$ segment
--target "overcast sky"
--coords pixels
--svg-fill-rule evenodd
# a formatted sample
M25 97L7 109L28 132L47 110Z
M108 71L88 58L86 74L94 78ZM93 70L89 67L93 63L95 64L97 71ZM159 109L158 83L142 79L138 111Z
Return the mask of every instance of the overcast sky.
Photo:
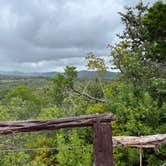
M87 53L92 51L97 55L104 56L107 60L109 55L109 49L105 47L110 43L116 42L116 33L122 32L122 26L120 22L120 18L117 12L124 10L124 6L137 4L139 0L0 0L0 71L11 71L34 72L61 71L67 65L74 65L80 70L85 68L85 64L84 59ZM153 2L156 0L143 0L143 2Z

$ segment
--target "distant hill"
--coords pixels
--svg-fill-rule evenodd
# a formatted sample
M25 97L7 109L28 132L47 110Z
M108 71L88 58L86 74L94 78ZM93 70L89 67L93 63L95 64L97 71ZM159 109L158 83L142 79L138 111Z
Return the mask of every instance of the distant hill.
M0 77L51 77L55 76L58 72L37 72L27 73L15 71L9 72L0 71Z
M27 73L15 71L9 72L0 71L0 76L4 77L5 76L20 77L51 77L55 76L58 72L54 71L56 72L52 71L54 72L37 72ZM91 71L81 70L83 71L79 71L78 74L78 78L93 78L97 76L97 72L95 71ZM106 79L115 78L118 73L116 72L111 72L107 71L104 77Z

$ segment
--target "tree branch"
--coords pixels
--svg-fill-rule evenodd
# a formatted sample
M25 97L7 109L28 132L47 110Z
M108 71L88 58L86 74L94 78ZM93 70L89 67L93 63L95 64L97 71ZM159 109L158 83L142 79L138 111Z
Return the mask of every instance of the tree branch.
M99 102L106 103L106 100L101 99L97 98L94 97L89 95L89 94L83 92L82 94L80 91L79 91L75 89L73 89L74 92L82 96L84 96L88 98L90 100L96 100L94 101Z

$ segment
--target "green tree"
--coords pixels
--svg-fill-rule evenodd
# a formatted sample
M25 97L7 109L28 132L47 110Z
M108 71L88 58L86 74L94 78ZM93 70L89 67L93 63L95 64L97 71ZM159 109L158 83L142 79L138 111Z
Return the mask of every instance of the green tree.
M149 42L150 44L150 48L151 52L145 57L153 61L160 63L162 63L166 61L166 19L165 15L166 11L166 3L165 3L162 1L157 1L152 7L148 8L147 12L142 18L142 20L141 20L144 27L145 30L146 28L146 32L144 35L144 40Z
M7 103L8 107L8 108L10 111L10 116L14 119L26 119L33 118L37 117L42 107L42 102L41 98L33 94L32 90L29 87L20 85L21 86L18 86L5 95L5 97L3 100L3 104Z
M165 133L166 129L165 126L166 110L165 106L166 102L165 97L165 81L164 70L160 71L161 64L165 65L165 60L163 56L166 49L165 44L165 34L165 18L163 13L165 13L165 4L161 1L155 3L149 8L141 2L134 7L127 7L125 13L120 13L122 21L124 25L124 30L122 34L118 35L119 39L119 42L111 47L111 55L113 58L112 62L121 72L121 76L119 80L112 83L106 90L106 94L109 99L108 107L117 117L116 123L113 126L113 135L144 135L160 133ZM128 162L132 165L138 165L138 158L134 157L139 152L129 149L131 148L125 149L115 149L115 158L117 161L117 165L129 165ZM148 165L160 165L166 161L152 150L145 150L145 154L144 162ZM164 150L166 146L162 146L160 155L165 156ZM119 164L118 161L122 161Z
M122 22L124 25L124 29L123 33L118 35L120 41L116 45L110 46L112 51L111 50L111 55L113 58L112 63L122 72L123 79L132 81L135 87L136 93L134 94L139 94L141 89L151 89L152 80L151 79L164 77L165 69L165 55L164 51L166 50L165 39L165 19L164 15L165 11L165 7L166 5L162 2L156 2L153 6L149 8L141 2L134 7L127 7L125 13L120 13ZM156 23L159 22L159 24Z
M55 99L55 101L57 105L61 105L65 97L68 95L67 92L73 90L74 86L74 82L77 77L77 74L76 67L70 66L66 66L65 71L64 73L58 73L54 78L53 76L52 80L54 84L53 86L53 90L52 92Z
M90 53L89 52L85 58L86 59L88 63L87 64L87 68L91 70L96 70L101 78L102 77L105 75L105 74L108 68L107 67L105 64L105 62L103 58L95 55L91 52Z

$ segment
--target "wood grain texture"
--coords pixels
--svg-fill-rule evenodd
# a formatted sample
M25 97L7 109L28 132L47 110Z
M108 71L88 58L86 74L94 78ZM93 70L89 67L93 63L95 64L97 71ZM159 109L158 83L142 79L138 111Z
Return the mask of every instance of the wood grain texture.
M113 139L113 146L116 147L124 146L125 148L125 146L132 147L149 148L154 148L159 145L162 144L166 144L166 134L157 134L155 135L139 136L115 136L111 139Z
M110 122L114 120L115 120L115 116L113 114L109 113L103 113L105 114L100 114L86 115L75 117L64 118L45 120L34 120L16 121L10 121L0 122L0 134L9 134L21 132L30 132L46 130L54 130L62 128L69 128L78 127L91 126L99 120L102 122Z
M114 164L113 158L112 145L112 131L111 124L107 123L104 123L98 122L93 125L93 140L94 154L94 158L95 166L113 166Z

